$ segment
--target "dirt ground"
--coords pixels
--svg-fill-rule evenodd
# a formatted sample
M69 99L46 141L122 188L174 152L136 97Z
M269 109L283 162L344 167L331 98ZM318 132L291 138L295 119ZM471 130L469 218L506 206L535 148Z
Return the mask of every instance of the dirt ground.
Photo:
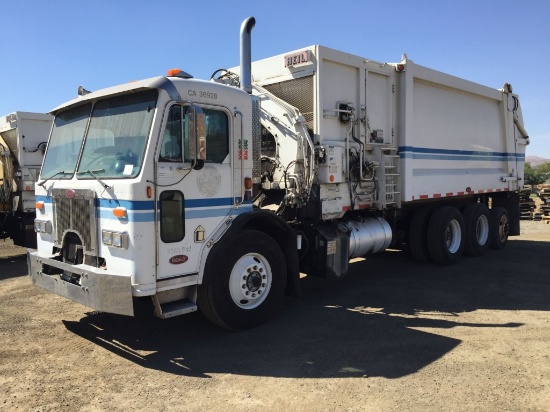
M139 319L93 312L85 307L33 287L27 277L24 250L0 241L0 411L119 411L138 410L167 411L262 411L549 411L550 405L550 225L540 222L522 221L522 235L510 239L505 251L491 251L482 258L465 258L453 268L413 262L405 252L389 251L352 264L351 275L337 283L309 277L302 279L302 298L287 298L277 316L263 326L236 334L210 324L198 313L166 320L155 319L147 310Z

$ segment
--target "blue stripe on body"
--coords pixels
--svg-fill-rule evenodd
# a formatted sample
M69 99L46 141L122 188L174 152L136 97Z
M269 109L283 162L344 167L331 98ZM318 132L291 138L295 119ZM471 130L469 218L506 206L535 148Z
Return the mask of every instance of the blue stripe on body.
M137 211L154 210L154 201L150 200L141 201L133 200L102 199L96 199L96 207L103 208L107 208L124 207L128 210ZM191 208L211 207L222 206L232 206L233 204L234 198L230 197L228 198L191 199L185 199L185 203L186 209ZM36 196L36 201L43 201L46 203L52 203L52 196ZM240 198L236 198L237 202L240 202ZM245 202L245 204L250 203L252 202Z
M466 150L444 149L424 148L409 146L399 146L399 154L400 158L424 159L429 160L453 160L466 161L470 160L475 161L493 161L516 160L524 160L525 155L521 153L493 152L485 151L472 151Z

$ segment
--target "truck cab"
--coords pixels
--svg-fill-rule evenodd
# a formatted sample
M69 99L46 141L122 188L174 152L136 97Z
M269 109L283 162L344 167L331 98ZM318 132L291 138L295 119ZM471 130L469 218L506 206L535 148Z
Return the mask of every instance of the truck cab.
M75 297L79 301L101 310L132 315L132 296L173 295L172 290L179 290L177 300L172 296L166 299L179 301L181 307L178 312L196 310L196 289L208 251L237 216L252 209L252 202L245 186L252 173L252 121L252 98L237 88L175 75L145 80L84 95L56 109L52 132L36 191L38 211L36 226L38 230L38 249L30 254L32 267L38 259L48 269L31 271L33 282L52 290ZM58 273L58 279L42 272Z

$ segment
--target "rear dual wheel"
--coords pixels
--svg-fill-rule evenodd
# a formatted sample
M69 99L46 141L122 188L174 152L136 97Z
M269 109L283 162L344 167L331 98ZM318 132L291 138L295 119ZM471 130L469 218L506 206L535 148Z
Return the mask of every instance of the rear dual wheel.
M428 262L432 260L429 252L427 234L429 224L433 209L429 207L424 207L415 211L412 218L409 231L409 246L413 259L414 259L420 262Z
M491 224L490 231L490 247L493 249L500 250L504 248L507 242L508 237L509 233L509 218L508 213L506 209L501 207L496 207L492 209L490 215L491 219L490 224Z
M488 250L490 243L490 226L491 218L489 210L484 204L478 203L470 203L465 208L463 214L466 232L464 254L471 256L481 256Z
M436 209L430 219L427 234L427 241L429 253L434 262L443 265L451 265L457 263L461 258L465 244L464 240L465 226L463 217L457 208L450 206L443 206Z

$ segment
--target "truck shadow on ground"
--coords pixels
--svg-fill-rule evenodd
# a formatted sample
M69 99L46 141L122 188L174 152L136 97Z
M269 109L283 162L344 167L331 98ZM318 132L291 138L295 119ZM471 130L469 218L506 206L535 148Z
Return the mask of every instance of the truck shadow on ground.
M148 314L133 318L93 312L76 322L63 321L68 330L143 367L180 375L203 377L218 373L258 376L323 378L375 376L397 378L416 372L453 350L462 341L446 336L444 330L457 327L484 328L520 328L522 324L509 322L496 324L462 322L461 313L480 309L517 310L550 310L550 279L542 258L549 244L543 242L511 241L506 251L491 251L483 258L466 258L456 266L444 267L414 262L403 252L387 252L351 265L351 272L345 280L334 282L309 277L302 279L302 299L287 298L279 313L268 323L254 329L236 333L223 330L211 324L199 314L161 321ZM540 256L540 260L526 262L527 256Z

